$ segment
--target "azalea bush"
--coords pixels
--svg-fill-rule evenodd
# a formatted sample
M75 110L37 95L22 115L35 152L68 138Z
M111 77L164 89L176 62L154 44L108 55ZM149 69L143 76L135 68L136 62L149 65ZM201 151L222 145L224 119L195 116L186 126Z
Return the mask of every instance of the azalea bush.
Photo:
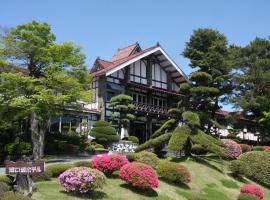
M261 187L255 185L249 184L245 185L244 185L240 187L240 192L243 193L247 193L251 195L260 198L258 199L263 199L264 197L264 192Z
M101 155L97 155L93 158L92 163L92 167L99 170L108 175L112 174L114 171L118 170L123 166L129 162L127 158L125 156L116 154L103 154Z
M138 162L133 162L125 165L120 169L119 176L122 180L134 186L144 190L153 188L157 188L159 184L159 181L155 171L152 167L146 164Z
M222 141L224 145L224 150L227 158L232 159L236 159L242 152L241 146L237 143L234 141L230 139L223 139Z
M161 160L157 168L157 172L160 177L167 181L177 183L187 183L191 182L192 178L192 176L191 174L186 167L182 165L177 163L171 162L165 160Z
M64 186L65 191L69 193L86 193L90 191L98 188L102 188L106 181L106 178L104 174L98 170L85 167L77 167L67 170L61 174L60 173L59 179L60 183Z
M266 150L270 150L270 146L263 146L263 149Z

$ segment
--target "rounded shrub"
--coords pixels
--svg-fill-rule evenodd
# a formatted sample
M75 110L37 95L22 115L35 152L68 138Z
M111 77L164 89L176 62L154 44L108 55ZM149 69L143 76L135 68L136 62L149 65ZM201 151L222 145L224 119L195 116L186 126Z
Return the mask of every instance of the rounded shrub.
M15 193L11 191L9 191L5 193L1 196L0 197L1 200L32 200L31 198L20 193L15 192Z
M157 188L159 184L158 178L154 169L150 166L146 164L138 162L133 162L125 165L120 169L119 176L122 180L132 185L133 186L144 190L153 188Z
M191 153L197 155L204 155L209 151L207 149L200 145L196 144L194 145L193 145L191 149Z
M270 146L263 146L263 148L265 151L270 150Z
M251 195L260 199L263 199L264 197L264 192L261 187L255 185L249 184L245 185L244 185L240 187L240 192L242 193L246 193Z
M104 174L98 170L85 167L77 167L67 170L61 174L60 173L59 180L60 182L63 186L66 192L71 193L86 193L90 191L98 188L102 188L106 181L106 178Z
M134 142L132 143L137 143L138 144L139 143L139 139L135 136L130 136L129 135L128 140Z
M252 150L252 147L250 145L244 144L239 144L241 148L242 152L243 153L244 153L248 152Z
M76 161L78 162L74 162L74 166L77 167L87 167L92 168L92 162L90 161Z
M102 120L98 121L93 125L93 127L90 132L90 135L94 137L97 142L105 146L109 145L111 143L116 142L119 140L119 136L117 134L116 129L112 127L110 123Z
M101 144L96 144L94 145L95 149L101 148L104 149L104 146Z
M133 152L129 153L126 155L126 159L127 158L129 162L131 162L135 161L135 159L136 153L131 153Z
M61 163L59 164L52 164L46 167L45 171L50 170L52 174L52 177L57 177L62 173L68 169L72 168L73 167L75 166L71 163Z
M51 179L53 175L51 170L50 169L46 169L44 172L40 173L38 173L32 176L33 181L37 182L42 181L47 181L51 180Z
M105 154L101 155L95 155L92 161L92 167L99 170L108 175L112 174L114 171L118 170L123 166L128 163L128 159L125 156L116 154Z
M156 154L155 154L151 152L145 151L141 151L143 152L135 153L135 161L139 162L144 163L151 166L152 168L156 169L157 166L159 162L159 159Z
M3 183L10 184L12 182L10 178L7 177L9 176L4 175L0 175L0 182L5 182Z
M260 199L250 194L246 193L240 193L237 199L238 200L258 200Z
M4 183L5 182L0 182L0 198L1 200L1 196L5 193L9 191L11 189L8 184Z
M224 145L224 150L227 158L232 159L236 159L242 152L241 146L237 143L234 141L230 139L223 139L222 141Z
M231 162L230 160L229 166L229 170L230 170L232 175L235 177L240 177L244 175L245 169L245 163L243 161L239 160L232 160Z
M254 151L264 151L264 150L263 146L255 146L251 149Z
M252 151L243 154L240 156L239 156L238 160L245 162L244 163L245 170L244 173L245 176L255 181L270 187L270 152L264 151Z
M164 160L163 160L158 163L157 171L158 175L164 179L164 180L175 183L187 183L191 182L192 178L191 174L186 167L180 164Z

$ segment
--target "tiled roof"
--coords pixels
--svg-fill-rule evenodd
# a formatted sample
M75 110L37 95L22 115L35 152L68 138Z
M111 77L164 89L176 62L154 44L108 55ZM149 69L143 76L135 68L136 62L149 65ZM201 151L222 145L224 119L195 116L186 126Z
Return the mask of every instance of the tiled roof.
M112 69L126 62L151 50L157 47L156 45L152 47L136 52L136 50L134 53L135 47L140 48L138 44L137 43L135 44L130 46L119 50L117 52L114 56L112 60L113 61L107 61L102 59L98 57L96 60L94 65L90 71L90 73L97 75L99 75L103 74ZM98 63L101 67L102 68L97 68L96 64ZM120 54L117 53L121 52L120 53ZM113 60L114 58L114 62Z

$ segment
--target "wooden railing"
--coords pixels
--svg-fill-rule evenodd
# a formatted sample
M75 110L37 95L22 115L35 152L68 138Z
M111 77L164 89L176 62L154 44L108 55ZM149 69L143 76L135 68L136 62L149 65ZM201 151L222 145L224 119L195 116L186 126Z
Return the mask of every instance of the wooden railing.
M153 114L166 115L168 110L167 107L162 107L149 104L144 103L140 103L135 101L133 103L135 106L135 110L139 111Z

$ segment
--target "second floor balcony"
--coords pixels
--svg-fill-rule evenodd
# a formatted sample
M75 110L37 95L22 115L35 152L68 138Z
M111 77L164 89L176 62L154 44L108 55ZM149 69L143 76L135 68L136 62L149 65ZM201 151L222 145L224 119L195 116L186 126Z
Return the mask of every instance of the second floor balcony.
M135 102L137 101L133 101L133 103L135 106L135 110L141 112L149 113L149 114L166 115L168 110L168 108L167 107L163 107L150 104Z

